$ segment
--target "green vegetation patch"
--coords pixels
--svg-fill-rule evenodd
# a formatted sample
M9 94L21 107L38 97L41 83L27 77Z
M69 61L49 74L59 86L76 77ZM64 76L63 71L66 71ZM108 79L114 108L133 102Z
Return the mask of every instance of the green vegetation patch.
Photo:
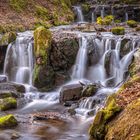
M137 27L138 23L136 21L132 20L128 20L127 23L128 26L133 28Z
M17 103L16 99L12 97L7 97L9 98L0 99L0 109L1 111L5 111L10 109L14 109L17 108Z
M125 33L125 28L120 26L116 27L115 27L111 29L112 33L115 35L124 35Z
M10 6L15 10L18 12L20 12L24 9L25 9L28 3L28 0L10 0Z
M109 25L113 22L114 18L114 16L110 15L109 15L105 17L104 18L100 17L97 18L97 23L100 25Z
M17 121L14 116L10 114L11 115L8 115L0 117L0 128L10 128L18 125Z

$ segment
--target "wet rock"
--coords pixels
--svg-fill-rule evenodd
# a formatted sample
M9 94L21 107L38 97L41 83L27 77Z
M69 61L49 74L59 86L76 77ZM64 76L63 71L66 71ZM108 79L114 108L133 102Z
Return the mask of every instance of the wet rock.
M17 121L13 115L8 115L0 117L0 128L10 128L18 125Z
M83 87L79 84L70 84L72 85L67 85L63 86L60 92L60 102L63 103L67 101L73 101L78 100L82 97L82 93Z
M68 112L70 115L75 115L76 113L75 109L74 108L70 108L69 107Z
M17 103L16 99L12 97L7 97L9 98L0 99L0 110L3 111L4 111L17 108Z
M8 82L6 83L0 83L0 90L7 90L8 91L9 90L10 91L22 93L25 93L25 89L24 85L18 84Z
M82 97L88 97L92 96L96 93L100 86L99 84L88 84L90 85L86 85L83 90L82 93Z
M20 134L16 132L14 133L12 133L11 139L13 140L18 139L22 136L18 135Z
M0 83L8 82L7 81L7 76L4 75L0 75Z
M129 40L131 39L124 38L121 43L120 52L120 56L121 58L130 52L133 48L132 47L133 45L131 41Z
M9 97L14 97L16 98L20 97L20 94L16 92L14 92L7 90L0 90L0 99L6 98Z

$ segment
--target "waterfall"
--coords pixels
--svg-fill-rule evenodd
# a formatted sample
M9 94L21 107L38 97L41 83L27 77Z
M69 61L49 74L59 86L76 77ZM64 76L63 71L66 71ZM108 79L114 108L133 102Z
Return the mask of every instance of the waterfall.
M12 43L8 45L8 47L5 59L4 68L4 74L8 76L9 81L11 81L23 84L27 84L32 85L32 80L33 62L33 36L31 32L25 32L23 33L19 33L16 40Z
M126 11L125 16L125 21L128 21L129 19L128 13Z
M96 22L96 17L95 12L92 12L92 16L91 20L92 18L92 23L95 22Z
M73 71L74 73L76 78L80 80L82 78L84 78L90 80L90 81L98 83L98 82L102 84L104 88L99 89L99 91L93 97L89 97L81 101L79 107L79 108L75 110L79 113L88 113L89 109L91 112L91 110L99 108L99 106L101 107L104 100L107 96L107 95L112 93L116 91L117 90L119 85L125 80L125 75L128 70L128 68L131 63L132 58L135 51L136 45L135 39L131 38L130 39L130 43L127 43L128 47L132 49L131 50L121 58L120 56L121 50L121 45L123 40L121 37L113 36L103 36L99 39L94 36L89 37L89 36L84 35L80 38L82 38L81 44L77 57L75 66L77 66L77 68ZM88 64L89 59L96 59L98 63L92 63ZM93 55L91 58L88 58L90 50L91 46L92 47Z
M105 16L105 7L103 6L101 10L101 17L104 18Z
M77 17L77 22L84 22L84 18L81 6L74 6L74 9L76 13Z
M88 49L87 44L87 38L83 36L79 42L80 46L80 48L78 52L76 60L76 64L75 64L72 76L73 79L81 79L85 77L85 73L87 60L87 47Z

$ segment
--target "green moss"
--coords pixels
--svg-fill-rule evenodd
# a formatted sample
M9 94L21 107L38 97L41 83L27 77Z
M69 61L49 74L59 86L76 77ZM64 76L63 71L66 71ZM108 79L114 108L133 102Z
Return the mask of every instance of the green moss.
M84 3L83 5L82 3L82 9L84 13L88 13L90 9L90 5L88 3Z
M100 17L97 18L97 23L101 25L110 25L112 22L114 18L112 15L109 15L105 17L104 18Z
M115 95L110 95L112 96L108 97L106 105L107 106L96 114L98 115L96 115L93 123L89 130L89 133L91 137L97 139L95 140L100 140L104 139L105 134L106 134L107 127L106 123L107 125L108 121L112 119L116 114L117 113L121 111L121 107L116 104L116 102Z
M140 26L139 26L135 28L136 31L140 31Z
M121 20L116 20L113 22L117 23L121 23Z
M127 23L128 26L133 28L136 27L137 27L138 23L136 21L132 20L128 20Z
M118 27L120 26L116 27L115 27L111 29L112 33L116 35L124 35L125 33L125 28L123 27Z
M17 121L13 115L5 115L7 116L0 117L0 128L10 128L15 126L18 125Z
M15 10L18 12L20 12L24 9L25 9L28 3L28 1L26 0L10 0L10 6Z
M34 49L36 58L39 57L43 60L42 61L41 63L43 64L47 62L48 55L48 51L50 47L52 37L51 32L44 27L42 26L38 27L34 32Z
M2 37L0 41L0 45L2 46L6 44L8 44L12 42L16 39L16 33L14 32L7 32L9 33L5 33Z
M17 108L17 103L16 99L12 97L8 97L8 98L1 99L0 102L0 109L1 111L5 111L11 109Z

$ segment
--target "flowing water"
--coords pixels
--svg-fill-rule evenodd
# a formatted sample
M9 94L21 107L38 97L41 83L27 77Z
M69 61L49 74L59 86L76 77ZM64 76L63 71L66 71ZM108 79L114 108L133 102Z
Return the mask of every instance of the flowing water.
M79 49L75 63L73 67L73 72L72 72L70 84L76 81L84 80L90 83L100 83L102 86L93 97L86 98L79 103L79 107L76 110L76 115L72 117L68 117L65 121L51 121L35 123L34 125L29 125L27 129L24 125L17 128L16 131L22 132L23 136L21 140L27 139L32 140L44 140L48 139L53 140L88 140L88 131L89 125L92 121L93 117L96 113L104 104L106 97L116 91L120 85L124 82L127 76L128 67L130 64L134 53L137 47L137 38L129 36L123 37L130 40L126 45L122 47L130 48L127 54L121 55L121 49L123 40L122 36L115 36L110 33L103 33L100 37L93 33L85 33L70 31L78 35L79 41ZM4 74L8 76L9 81L13 81L19 83L27 85L32 85L32 74L34 61L33 50L33 36L32 32L25 32L23 33L19 33L17 38L15 42L9 44L5 60L4 70ZM57 90L48 94L35 91L25 93L25 99L33 100L18 112L26 114L33 112L45 110L56 111L61 112L66 108L59 104L59 94L61 87Z
M84 22L84 17L81 6L74 6L74 8L77 18L77 22Z

